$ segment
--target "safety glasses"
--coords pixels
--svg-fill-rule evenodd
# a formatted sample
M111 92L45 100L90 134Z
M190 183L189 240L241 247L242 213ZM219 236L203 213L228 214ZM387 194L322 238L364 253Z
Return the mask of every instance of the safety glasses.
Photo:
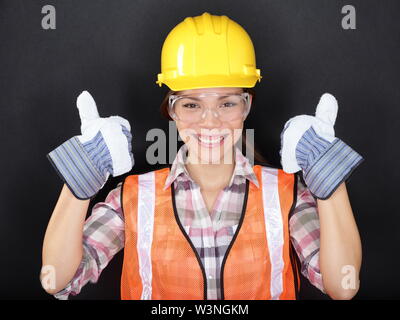
M222 122L228 122L246 118L250 110L250 94L246 92L239 94L202 93L201 94L179 95L171 95L169 98L169 114L173 119L188 123L200 122L205 119L207 111L210 112Z

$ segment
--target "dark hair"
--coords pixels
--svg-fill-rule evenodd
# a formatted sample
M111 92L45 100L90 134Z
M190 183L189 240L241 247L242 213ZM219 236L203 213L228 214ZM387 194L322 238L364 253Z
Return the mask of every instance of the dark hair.
M257 162L261 163L270 164L269 163L265 157L259 152L255 146L251 145L251 143L246 139L246 135L245 130L243 130L242 135L242 150L246 150L247 145L249 145L249 149L254 151L254 161ZM164 117L169 120L173 120L170 116L168 112L168 104L169 96L177 93L177 91L169 90L163 100L160 106L160 111L163 117ZM255 90L252 88L243 88L243 91L246 92L250 93L252 96L252 105L254 104L255 98Z

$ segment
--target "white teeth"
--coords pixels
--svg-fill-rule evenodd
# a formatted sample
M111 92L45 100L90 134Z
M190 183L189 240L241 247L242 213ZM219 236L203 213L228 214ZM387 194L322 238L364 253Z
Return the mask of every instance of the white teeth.
M223 138L221 135L221 137L210 139L212 138L208 138L197 136L198 139L202 142L208 144L215 144L220 142Z

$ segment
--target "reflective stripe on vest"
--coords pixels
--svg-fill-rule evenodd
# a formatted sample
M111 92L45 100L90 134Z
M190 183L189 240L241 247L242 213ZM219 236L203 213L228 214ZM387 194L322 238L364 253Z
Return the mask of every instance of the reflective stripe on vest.
M143 290L142 291L141 300L149 300L152 296L152 285L151 251L153 236L154 215L155 207L155 175L153 171L146 174L139 175L138 180L138 216L137 249L139 256L139 271L142 281Z
M265 226L271 264L271 285L270 289L271 293L271 298L274 300L278 299L283 290L283 282L282 275L284 264L282 256L284 240L283 233L283 224L279 199L278 186L278 176L276 172L266 168L263 168L261 172L262 174L262 188L265 192L262 193L263 197L264 215Z
M199 257L178 219L171 187L164 191L162 189L169 172L169 167L143 174L128 176L124 182L122 194L122 202L125 218L125 244L124 259L121 283L121 299L206 299L206 284L205 273ZM295 299L294 276L290 259L288 219L295 202L295 174L288 174L279 169L255 165L253 169L260 183L260 189L247 181L246 201L240 223L228 249L222 265L221 286L224 299Z

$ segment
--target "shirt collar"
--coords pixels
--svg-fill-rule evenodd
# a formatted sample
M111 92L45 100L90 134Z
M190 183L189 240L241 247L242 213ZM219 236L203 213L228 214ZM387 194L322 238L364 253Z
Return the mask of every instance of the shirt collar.
M235 165L234 172L229 183L229 187L232 183L236 176L243 176L259 188L259 183L252 166L249 161L248 158L243 155L239 148L235 146ZM164 190L166 189L180 176L194 182L190 176L184 164L187 156L187 145L183 144L179 150L175 158L168 176L164 186Z

